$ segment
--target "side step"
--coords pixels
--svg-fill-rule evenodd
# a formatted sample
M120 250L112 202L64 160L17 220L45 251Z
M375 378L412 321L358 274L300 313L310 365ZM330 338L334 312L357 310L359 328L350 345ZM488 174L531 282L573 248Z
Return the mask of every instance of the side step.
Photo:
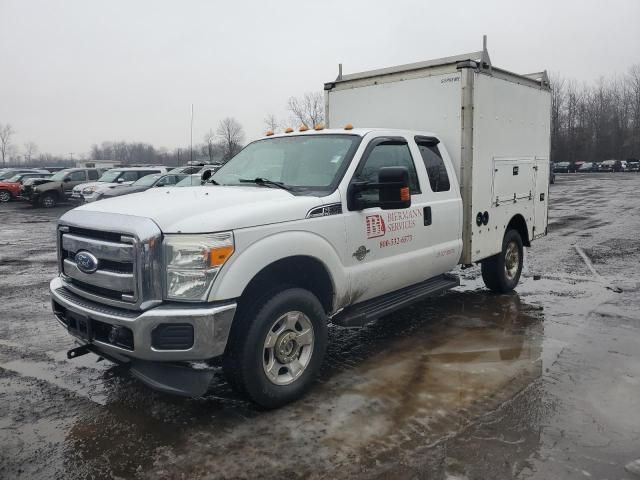
M331 318L331 322L337 325L345 327L360 327L376 319L424 299L460 285L459 277L449 274L445 274L414 285L348 307Z

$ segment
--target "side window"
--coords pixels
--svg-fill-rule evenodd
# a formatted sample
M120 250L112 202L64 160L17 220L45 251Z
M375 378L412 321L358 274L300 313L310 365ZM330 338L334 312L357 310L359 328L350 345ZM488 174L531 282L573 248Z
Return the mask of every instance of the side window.
M139 176L139 172L133 171L126 171L119 177L123 179L123 182L129 182L137 180ZM140 175L140 176L144 176L142 175Z
M68 176L72 182L81 181L85 181L86 179L86 172L84 171L75 171L71 173Z
M415 166L407 143L403 141L388 141L375 146L369 153L364 164L360 168L355 177L360 181L366 181L374 183L378 182L378 174L380 169L384 167L400 166L407 167L409 174L409 186L412 194L419 194L420 190Z
M441 192L450 190L450 184L445 165L437 146L431 143L422 143L417 139L417 144L426 168L432 192Z
M88 176L89 180L96 180L99 178L97 170L89 170L88 172Z

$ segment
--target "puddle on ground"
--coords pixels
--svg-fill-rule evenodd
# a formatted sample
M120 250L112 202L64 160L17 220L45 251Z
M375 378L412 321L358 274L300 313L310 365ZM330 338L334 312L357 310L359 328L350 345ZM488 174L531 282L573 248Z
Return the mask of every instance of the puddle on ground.
M182 474L193 476L216 470L222 476L251 476L269 464L270 476L294 472L299 475L338 466L363 468L373 466L378 458L403 448L428 445L458 431L475 418L507 401L542 375L542 310L520 301L517 294L497 296L485 292L454 291L440 298L414 306L359 330L331 327L331 342L327 361L319 381L303 400L276 411L261 411L232 395L220 377L205 399L189 400L159 394L131 381L113 382L104 408L92 409L90 416L79 416L67 436L64 450L74 452L64 460L67 467L100 461L103 466L94 465L98 471L110 464L110 474L129 476L138 465L151 476ZM114 435L121 437L118 446L111 446Z

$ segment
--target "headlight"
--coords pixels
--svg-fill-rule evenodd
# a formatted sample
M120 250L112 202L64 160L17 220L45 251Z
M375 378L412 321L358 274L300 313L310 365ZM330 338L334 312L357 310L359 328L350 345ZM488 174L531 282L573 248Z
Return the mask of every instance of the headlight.
M166 235L164 239L164 245L166 272L166 298L174 300L183 300L204 301L215 278L221 268L234 251L233 233L228 232L213 234L185 235Z
M95 191L95 187L86 187L88 188L84 188L82 191L83 194L91 194Z

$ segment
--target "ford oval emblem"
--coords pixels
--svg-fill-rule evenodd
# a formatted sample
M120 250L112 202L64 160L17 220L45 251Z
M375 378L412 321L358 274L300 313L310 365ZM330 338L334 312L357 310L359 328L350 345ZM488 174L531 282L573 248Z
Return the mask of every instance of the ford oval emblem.
M87 251L78 251L75 256L75 262L79 270L85 273L90 274L95 272L98 268L98 259L94 255Z

